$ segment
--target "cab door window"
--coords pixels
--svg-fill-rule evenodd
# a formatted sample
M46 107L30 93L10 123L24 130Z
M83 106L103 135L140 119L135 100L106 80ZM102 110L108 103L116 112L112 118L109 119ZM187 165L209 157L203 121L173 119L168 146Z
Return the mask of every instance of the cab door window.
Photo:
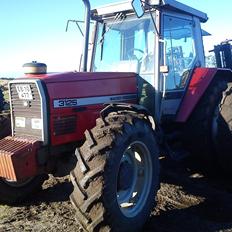
M175 17L171 16L164 15L164 35L165 47L166 63L169 67L169 72L166 78L166 90L174 90L183 89L186 85L190 70L194 67L194 65L196 58L195 46L194 42L193 33L193 21Z

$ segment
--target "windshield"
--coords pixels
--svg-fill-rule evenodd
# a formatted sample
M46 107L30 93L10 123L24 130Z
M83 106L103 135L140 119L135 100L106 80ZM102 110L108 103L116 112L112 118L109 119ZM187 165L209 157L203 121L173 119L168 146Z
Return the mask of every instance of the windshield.
M139 19L135 16L128 16L121 19L113 19L104 21L104 23L99 23L96 52L95 55L92 70L97 72L102 71L134 72L139 73L147 79L150 79L154 69L154 41L155 37L154 30L154 26L150 15L144 17Z

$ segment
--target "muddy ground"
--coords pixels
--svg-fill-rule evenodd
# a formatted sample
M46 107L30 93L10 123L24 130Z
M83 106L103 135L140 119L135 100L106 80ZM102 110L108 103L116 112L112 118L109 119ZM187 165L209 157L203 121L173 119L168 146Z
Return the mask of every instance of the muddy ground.
M222 178L207 178L203 175L196 172L189 171L184 163L174 163L166 160L162 160L161 183L161 187L158 196L158 203L156 207L153 211L150 219L145 226L144 231L150 232L154 231L159 232L186 232L207 231L211 232L218 231L232 231L232 187L229 180ZM16 206L0 206L0 231L57 231L81 231L75 219L75 213L69 200L69 195L72 190L72 185L69 181L69 177L57 179L51 177L44 185L42 190L20 205Z

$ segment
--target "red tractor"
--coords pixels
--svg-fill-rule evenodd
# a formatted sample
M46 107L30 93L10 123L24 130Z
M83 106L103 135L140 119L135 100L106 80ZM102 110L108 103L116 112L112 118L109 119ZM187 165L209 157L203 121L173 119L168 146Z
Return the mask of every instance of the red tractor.
M142 228L155 204L155 196L159 188L159 154L165 155L177 160L187 154L185 150L196 156L208 167L216 163L229 172L232 164L230 149L232 142L231 129L232 125L231 88L232 72L228 69L204 68L205 64L201 25L208 19L206 14L173 0L157 0L145 1L136 0L119 3L91 10L89 0L83 0L86 8L84 47L81 72L57 73L47 74L43 64L35 63L25 66L28 74L23 78L15 80L9 83L12 129L12 136L0 139L0 198L2 202L11 203L19 201L38 190L46 178L48 174L64 174L71 169L71 178L74 190L70 198L77 212L77 219L85 231L138 231ZM93 36L89 42L90 19L94 22Z

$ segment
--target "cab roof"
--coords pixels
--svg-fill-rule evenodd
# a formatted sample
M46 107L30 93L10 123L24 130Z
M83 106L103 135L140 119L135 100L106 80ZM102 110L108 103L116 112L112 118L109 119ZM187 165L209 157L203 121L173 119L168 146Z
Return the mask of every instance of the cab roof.
M152 6L159 6L166 9L177 12L190 15L199 18L201 22L205 22L209 19L208 18L207 14L189 6L179 2L175 0L149 0L149 4ZM95 9L94 11L100 16L106 16L110 14L114 14L119 12L128 11L133 11L132 5L131 4L132 0L126 0L128 1L119 2L106 5Z

